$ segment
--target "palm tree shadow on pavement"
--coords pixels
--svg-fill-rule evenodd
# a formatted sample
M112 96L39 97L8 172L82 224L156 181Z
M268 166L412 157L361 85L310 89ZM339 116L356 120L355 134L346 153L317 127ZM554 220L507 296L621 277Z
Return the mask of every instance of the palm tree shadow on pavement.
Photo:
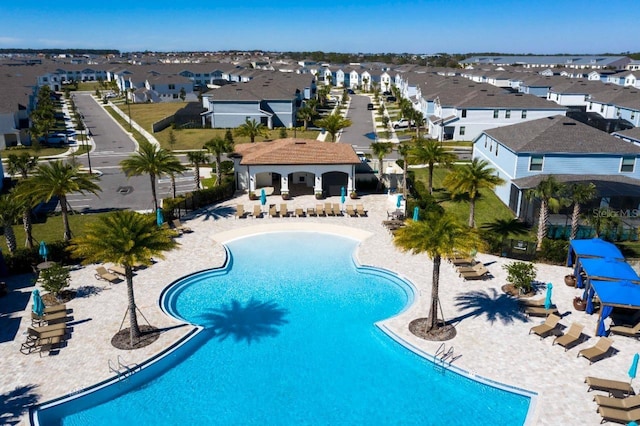
M10 391L0 395L0 423L7 425L16 425L21 423L21 418L23 414L29 411L29 407L36 404L38 401L38 396L35 391L36 385L26 385L24 386L20 386Z
M464 319L472 317L476 318L485 315L488 321L492 324L499 320L504 324L511 324L517 321L528 322L528 318L523 312L519 310L517 303L514 298L505 293L499 295L495 289L489 289L485 291L476 290L460 294L456 298L455 306L464 311L469 311L464 314L450 320L451 323L458 323Z
M274 301L262 302L252 298L243 306L239 300L232 300L230 304L223 304L219 309L215 309L201 316L206 323L208 329L212 330L221 342L231 336L237 342L247 341L247 345L264 337L276 337L279 333L278 327L288 323L284 316L288 315L288 310L281 308Z
M211 220L216 220L220 218L226 218L233 217L236 211L235 207L227 206L215 206L217 207L205 209L204 214L204 221Z

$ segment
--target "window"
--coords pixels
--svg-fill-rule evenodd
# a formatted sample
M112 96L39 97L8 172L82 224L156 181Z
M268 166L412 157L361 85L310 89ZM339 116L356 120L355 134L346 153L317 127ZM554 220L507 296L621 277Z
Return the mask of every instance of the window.
M461 126L460 129L459 135L462 136L466 135L465 134L466 129L465 126Z
M169 84L168 87L169 90L175 90L175 84Z
M635 111L631 111L630 119L633 120L635 119Z
M505 118L508 119L509 119L511 115L511 111L510 110L506 110L505 113Z
M543 166L543 162L544 156L540 155L534 155L530 157L529 171L542 171Z
M604 104L602 104L600 109L600 113L604 113Z
M528 118L527 117L527 112L526 110L522 110L521 114L521 118L524 119Z
M632 172L634 171L635 161L635 157L622 157L620 172Z
M487 141L488 143L487 139L489 138L485 137L484 143L484 147L487 148Z
M499 117L499 110L494 110L493 113L493 118L496 119Z
M496 147L495 154L497 157L498 153L499 144L496 144Z
M467 116L467 110L465 109L463 109L461 113L462 118L466 118Z
M593 108L593 103L591 102L589 102L589 110L592 110Z
M178 98L178 94L175 93L172 95L173 99L177 99Z

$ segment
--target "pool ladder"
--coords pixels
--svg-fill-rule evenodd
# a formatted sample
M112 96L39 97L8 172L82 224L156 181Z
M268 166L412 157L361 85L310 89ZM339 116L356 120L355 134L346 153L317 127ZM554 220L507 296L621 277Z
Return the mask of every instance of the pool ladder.
M108 367L110 372L116 373L118 377L118 381L126 379L140 369L139 365L135 363L128 364L118 355L116 360L114 363L110 358L108 361Z
M456 359L460 356L454 356L454 347L450 346L447 350L446 344L443 342L435 353L433 357L434 368L440 368L443 372L446 368L445 364L450 364Z

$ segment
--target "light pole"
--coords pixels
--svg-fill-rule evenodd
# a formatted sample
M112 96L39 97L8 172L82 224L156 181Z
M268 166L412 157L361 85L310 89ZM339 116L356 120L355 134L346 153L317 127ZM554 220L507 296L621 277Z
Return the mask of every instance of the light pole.
M92 174L92 169L91 165L90 154L91 144L89 144L89 134L91 133L89 128L85 126L85 127L87 130L87 136L85 140L86 146L86 150L88 161L89 173Z
M129 123L129 130L131 131L132 129L131 118L130 103L129 99L129 95L130 94L126 93L125 98L127 105L128 109Z

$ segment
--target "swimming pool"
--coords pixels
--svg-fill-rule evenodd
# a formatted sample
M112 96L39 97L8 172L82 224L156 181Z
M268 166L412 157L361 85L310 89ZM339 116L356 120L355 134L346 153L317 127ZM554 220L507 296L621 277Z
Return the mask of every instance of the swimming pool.
M376 322L399 313L413 300L411 286L393 274L371 268L358 268L351 259L358 241L321 233L296 232L258 235L232 241L227 245L232 257L224 269L194 274L178 282L166 294L164 300L166 311L204 328L183 346L126 381L88 395L73 403L42 411L39 424L87 425L150 424L243 424L386 424L457 425L472 418L474 424L516 425L525 423L530 397L486 385L433 365L430 361L408 350L375 326Z

